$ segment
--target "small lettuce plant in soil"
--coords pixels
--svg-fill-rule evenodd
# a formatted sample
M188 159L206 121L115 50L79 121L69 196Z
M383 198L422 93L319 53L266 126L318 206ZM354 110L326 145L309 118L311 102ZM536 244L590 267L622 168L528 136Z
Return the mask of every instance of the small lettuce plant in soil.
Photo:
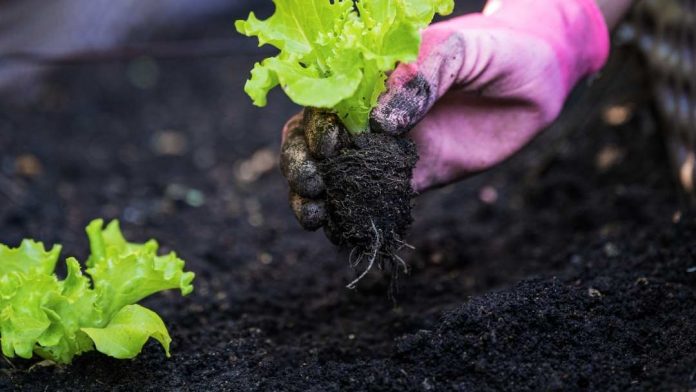
M399 64L417 60L421 39L421 30L429 24L436 14L447 15L453 11L454 0L275 0L275 13L266 20L259 20L252 11L247 20L236 22L237 31L245 35L258 37L260 45L268 44L278 48L279 54L256 64L244 89L257 106L266 106L268 91L279 85L293 102L306 107L304 119L305 133L340 127L352 136L352 141L334 156L324 157L319 169L326 187L327 230L331 238L340 245L353 248L354 266L364 260L369 260L368 271L376 259L403 263L394 253L404 245L401 239L411 223L411 200L414 195L410 182L417 157L415 145L409 140L371 132L369 117L386 87L387 74Z
M154 312L136 303L142 299L163 290L179 289L184 296L192 292L193 273L184 271L184 262L174 252L159 257L157 241L151 240L143 244L132 243L125 240L116 220L104 227L102 220L95 220L88 225L87 230L91 253L85 264L87 268L83 272L81 264L72 256L66 259L67 273L65 279L59 279L54 272L61 250L60 244L47 251L42 243L26 239L16 249L0 244L0 339L3 355L10 358L17 357L29 359L35 354L47 360L62 364L69 364L76 355L95 350L119 359L133 358L139 354L144 344L151 338L159 341L168 357L171 339L163 320Z

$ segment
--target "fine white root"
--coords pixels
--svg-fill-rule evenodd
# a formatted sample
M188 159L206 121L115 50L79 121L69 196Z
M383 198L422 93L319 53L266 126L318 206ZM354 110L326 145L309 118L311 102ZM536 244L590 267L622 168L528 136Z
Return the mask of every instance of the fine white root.
M358 283L366 276L373 267L377 258L379 251L381 247L381 237L378 230L375 225L371 219L372 228L375 234L372 252L369 259L369 263L365 270L354 280L349 284L346 287L351 290L356 288ZM358 258L356 265L361 261L363 254Z
M356 268L360 263L362 259L362 254L355 260L354 261L355 252L357 249L358 248L354 248L350 251L349 258L349 264L352 268Z
M399 263L402 266L403 270L404 273L407 274L409 273L409 267L407 263L399 256L396 254L392 254L393 259Z
M410 250L414 250L416 249L415 246L412 245L406 242L401 240L396 237L395 241L400 244L400 246L397 250L397 251L403 249L404 247L410 249Z
M400 266L403 273L408 274L410 269L407 263L396 253L404 248L415 249L413 246L399 239L394 235L396 241L399 246L396 250L392 250L382 251L382 246L383 238L376 226L374 221L370 220L372 226L372 230L374 234L372 246L369 252L362 252L356 256L356 252L360 250L359 248L353 248L350 253L349 258L349 263L352 268L357 268L367 257L368 264L362 273L354 280L346 286L349 289L355 289L357 285L371 270L376 263L381 271L383 268L383 260L386 259L394 263L394 269ZM394 275L398 269L393 270ZM393 280L397 277L393 275ZM380 262L377 262L379 258Z

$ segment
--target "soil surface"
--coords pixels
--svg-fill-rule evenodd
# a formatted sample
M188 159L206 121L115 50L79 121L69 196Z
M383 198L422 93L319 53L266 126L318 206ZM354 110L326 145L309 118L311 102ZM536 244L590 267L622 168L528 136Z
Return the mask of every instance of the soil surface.
M16 246L23 236L65 245L64 255L87 256L84 227L93 217L118 218L131 240L159 239L166 248L177 250L197 276L195 293L182 299L177 293L158 294L144 302L163 316L173 338L171 359L150 341L138 359L121 361L96 353L85 354L68 367L33 366L37 361L0 360L0 390L45 391L319 391L652 390L684 390L696 387L696 221L680 208L655 120L635 64L619 59L598 79L575 96L562 120L507 164L459 184L420 196L414 212L415 221L407 240L416 250L402 254L413 270L400 280L396 306L387 298L389 276L374 271L352 291L344 287L356 276L348 267L348 254L337 251L321 233L302 232L287 206L287 188L277 168L280 126L297 108L276 92L266 109L253 108L241 88L257 55L245 50L226 58L179 61L140 59L124 63L64 67L55 76L37 104L26 109L4 105L0 114L0 241ZM207 27L202 34L229 31L228 19Z

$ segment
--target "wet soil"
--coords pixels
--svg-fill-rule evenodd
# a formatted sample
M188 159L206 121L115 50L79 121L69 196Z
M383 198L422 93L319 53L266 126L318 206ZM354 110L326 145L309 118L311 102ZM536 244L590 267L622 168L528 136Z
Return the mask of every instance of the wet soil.
M635 65L620 60L572 100L563 119L509 163L469 180L419 197L414 213L415 222L407 239L416 249L403 255L413 270L400 280L397 306L388 300L389 278L373 272L353 291L344 288L356 275L348 269L348 255L337 251L321 234L301 231L287 206L287 190L276 164L281 124L298 109L276 93L266 109L253 108L241 91L245 77L256 58L243 54L227 58L186 61L137 60L129 63L65 67L58 72L38 104L26 109L3 105L0 115L0 240L16 246L23 236L65 245L64 253L85 257L88 248L82 228L94 217L119 218L129 239L158 238L166 248L177 250L197 275L195 292L186 298L170 293L149 298L145 304L159 312L171 330L173 357L167 360L158 345L149 342L138 359L122 361L91 352L67 367L34 366L32 361L0 360L0 389L29 391L215 391L462 390L684 390L696 387L696 220L680 208L656 123Z
M363 273L347 287L352 289L374 265L392 272L394 285L398 271L408 272L408 267L396 254L402 249L411 247L402 240L412 222L412 199L416 196L411 185L413 170L418 159L415 143L407 138L398 138L378 133L368 133L355 136L353 146L341 150L334 156L326 159L319 165L326 188L326 208L328 217L325 226L325 231L332 242L350 251L349 263L354 267L363 269Z

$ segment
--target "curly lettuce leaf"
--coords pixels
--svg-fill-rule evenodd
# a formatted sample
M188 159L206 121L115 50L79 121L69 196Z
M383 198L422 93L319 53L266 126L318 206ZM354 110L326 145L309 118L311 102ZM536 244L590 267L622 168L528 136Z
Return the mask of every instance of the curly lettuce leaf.
M102 318L102 314L95 306L97 296L88 277L83 275L78 261L71 257L66 260L67 274L66 279L60 282L60 292L52 294L45 305L46 310L50 310L49 316L52 322L50 326L42 335L34 351L41 357L60 363L69 363L75 355L94 350L94 345L92 341L80 328L85 325L92 325L95 321Z
M34 346L51 324L48 311L44 306L48 297L52 294L59 292L59 285L54 276L39 274L35 270L26 274L18 272L11 272L0 276L0 334L0 339L3 355L10 357L18 356L24 358L31 358Z
M192 282L195 276L192 272L183 272L185 262L173 252L163 256L157 256L158 247L157 241L151 240L143 244L130 243L125 240L116 221L112 222L103 230L103 221L95 220L87 228L92 256L89 260L87 272L91 277L98 297L96 303L97 307L102 310L106 318L110 318L115 312L127 305L135 303L159 291L179 288L183 296L193 291Z
M94 349L117 358L132 358L138 354L147 340L153 338L160 342L168 356L171 339L162 320L153 312L134 303L161 290L177 288L185 295L192 291L193 272L184 272L184 262L173 253L157 256L158 244L153 239L143 244L126 242L116 220L103 229L103 220L91 222L87 229L92 252L88 260L87 276L83 274L80 264L74 257L66 259L67 275L62 281L56 277L54 270L60 251L59 245L47 252L42 243L26 240L17 248L0 245L0 345L4 356L30 358L35 354L58 363L70 363L75 356Z
M82 328L82 331L90 337L100 352L119 359L132 359L140 353L145 343L151 338L157 340L164 348L166 356L170 356L169 348L171 339L162 319L154 312L139 305L129 305L120 309L105 328Z
M244 88L257 106L265 106L268 91L280 84L293 101L302 105L314 105L324 107L331 107L350 95L357 87L362 77L359 68L349 69L343 66L342 72L332 72L328 63L335 58L347 54L344 49L338 45L343 24L348 23L351 16L352 5L351 1L337 1L333 3L326 1L293 1L281 0L276 2L276 12L268 19L264 21L258 20L252 11L247 21L236 21L236 27L239 32L248 36L258 36L260 45L270 44L281 50L281 54L256 64L252 72L252 77Z
M38 273L49 274L53 272L58 261L62 246L56 245L48 252L42 243L31 240L23 240L18 248L11 248L0 243L0 276L12 272L27 273L35 269Z
M394 69L399 62L411 62L417 58L420 42L420 31L430 23L436 13L443 15L452 13L454 0L361 0L356 2L345 0L273 0L277 10L270 18L261 21L252 12L246 21L236 21L236 28L242 35L258 37L260 45L270 44L280 50L279 54L256 64L244 89L257 106L266 106L268 92L279 84L292 101L300 105L331 109L336 112L350 131L356 133L368 131L370 111L375 107L379 96L385 89L386 73Z

